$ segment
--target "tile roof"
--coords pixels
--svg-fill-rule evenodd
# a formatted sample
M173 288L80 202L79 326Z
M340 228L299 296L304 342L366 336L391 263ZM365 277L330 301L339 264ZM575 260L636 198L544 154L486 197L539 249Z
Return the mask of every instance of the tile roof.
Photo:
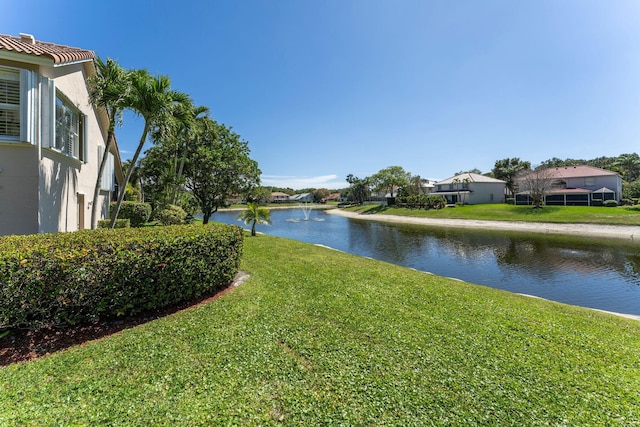
M578 166L570 166L551 168L550 169L552 177L557 179L564 178L579 178L584 177L605 176L618 175L618 173L611 171L591 166L585 165L580 165Z
M500 180L482 175L474 173L464 173L435 183L439 185L446 184L450 184L454 183L454 180L457 179L461 182L466 178L469 182L482 183L505 183L505 181Z
M0 51L6 51L51 59L57 66L80 61L86 61L95 59L95 55L93 51L45 42L35 40L32 35L22 34L18 37L7 35L0 35Z

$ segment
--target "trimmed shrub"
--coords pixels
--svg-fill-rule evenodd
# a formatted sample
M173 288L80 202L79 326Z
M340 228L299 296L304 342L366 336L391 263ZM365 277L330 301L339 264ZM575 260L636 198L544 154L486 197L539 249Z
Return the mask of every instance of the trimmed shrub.
M146 203L132 202L123 201L121 205L118 217L118 219L130 219L130 227L140 227L149 221L152 209L150 204ZM110 205L110 216L113 217L115 210L116 203L112 202Z
M606 207L616 207L618 206L618 202L615 200L607 200L603 202L603 206Z
M634 205L632 206L628 206L624 209L630 210L628 211L640 212L640 205Z
M117 219L114 225L114 228L129 228L130 226L130 220L128 219ZM97 228L109 228L110 226L111 221L110 219L107 219L103 220L99 220L97 224Z
M412 195L398 198L398 204L402 207L407 207L413 209L442 209L446 205L446 201L443 197L439 196L423 195Z
M45 234L25 236L8 236L0 239L0 331L19 327L64 326L90 321L131 315L168 306L195 298L229 284L237 273L243 246L242 228L236 226L216 224L212 226L195 225L191 226L150 227L140 229L126 228L114 230L87 230L71 233Z
M163 225L178 225L186 223L187 214L181 207L173 205L169 205L169 206L159 211L154 215L156 220L157 220Z
M635 204L633 200L631 199L622 199L621 201L621 205L624 206L631 206Z
M506 198L505 200L506 204L513 205L515 204L515 198Z

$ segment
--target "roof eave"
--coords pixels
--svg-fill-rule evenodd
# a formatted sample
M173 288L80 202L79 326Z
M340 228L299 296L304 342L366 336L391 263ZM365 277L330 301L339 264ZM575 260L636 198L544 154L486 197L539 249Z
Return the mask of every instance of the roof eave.
M55 64L54 59L44 56L38 56L30 54L9 51L0 48L0 59L4 59L16 62L26 63L30 64L39 65L57 66L62 64Z

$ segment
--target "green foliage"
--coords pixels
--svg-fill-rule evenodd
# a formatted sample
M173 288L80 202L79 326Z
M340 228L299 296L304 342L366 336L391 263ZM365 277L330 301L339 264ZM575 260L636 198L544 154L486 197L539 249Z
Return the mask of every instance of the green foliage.
M260 172L257 162L249 157L250 152L247 141L240 140L240 136L227 127L212 120L208 119L203 122L205 127L196 143L188 145L186 159L184 166L185 186L197 201L204 218L203 223L207 223L212 213L216 212L219 208L228 206L231 196L246 196L252 194L254 190L260 183Z
M228 284L237 272L243 245L241 230L238 226L217 225L213 227L193 226L155 227L138 229L98 230L70 233L12 236L0 239L0 330L21 327L36 327L46 325L71 325L86 321L134 314L167 306L188 300Z
M636 212L640 212L640 205L636 204L634 205L625 207L625 209L631 211Z
M494 167L491 172L494 178L501 180L506 181L506 186L511 195L514 193L515 179L520 172L531 168L531 163L527 161L522 161L518 158L506 158L501 160L497 160L494 165Z
M637 181L631 182L623 181L623 186L622 193L623 197L629 199L640 198L640 180L635 180Z
M130 183L128 183L126 187L124 200L127 201L132 202L136 202L140 203L142 200L142 195L141 191L137 188L136 188Z
M117 220L116 220L114 228L129 228L130 226L130 220L128 219L119 219ZM104 219L106 220L101 220L97 223L98 228L109 228L110 226L111 220L109 219Z
M424 195L410 195L412 196L399 197L397 203L399 207L406 207L412 209L443 209L446 205L446 200L442 196Z
M121 206L120 209L119 219L129 219L131 227L140 227L150 220L151 212L151 207L148 203L130 202L124 201ZM110 205L110 215L113 216L116 208L116 203L112 202Z
M616 207L618 206L618 202L615 200L607 200L603 202L603 206L606 207Z
M369 182L376 192L384 191L389 193L392 198L396 193L396 189L398 189L409 185L411 178L411 174L399 166L390 166L390 167L380 170L369 178Z
M254 236L256 235L255 227L256 223L265 224L270 224L270 212L268 208L259 205L255 203L248 203L247 209L242 212L238 215L238 219L243 221L247 225L252 224L251 235Z
M506 198L505 201L506 204L513 205L515 204L515 199L510 197L508 198Z
M349 174L346 179L350 186L346 194L348 200L353 202L357 204L361 204L369 198L369 182L368 178L358 178L351 174Z
M180 206L170 205L165 208L160 210L154 215L155 219L165 226L170 225L176 225L185 224L187 216L187 214Z

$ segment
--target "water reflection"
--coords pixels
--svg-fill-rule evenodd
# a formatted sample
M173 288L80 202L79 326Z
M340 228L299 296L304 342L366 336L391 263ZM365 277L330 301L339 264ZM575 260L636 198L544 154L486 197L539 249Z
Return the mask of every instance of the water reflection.
M273 226L263 226L258 230L269 234L324 245L359 255L370 257L447 277L455 277L466 281L516 292L530 294L566 303L633 314L640 314L640 247L630 242L562 236L416 226L405 224L391 224L349 219L314 210L309 217L325 221L289 221L303 216L298 210L273 211L272 213ZM216 213L211 220L235 224L236 213Z

